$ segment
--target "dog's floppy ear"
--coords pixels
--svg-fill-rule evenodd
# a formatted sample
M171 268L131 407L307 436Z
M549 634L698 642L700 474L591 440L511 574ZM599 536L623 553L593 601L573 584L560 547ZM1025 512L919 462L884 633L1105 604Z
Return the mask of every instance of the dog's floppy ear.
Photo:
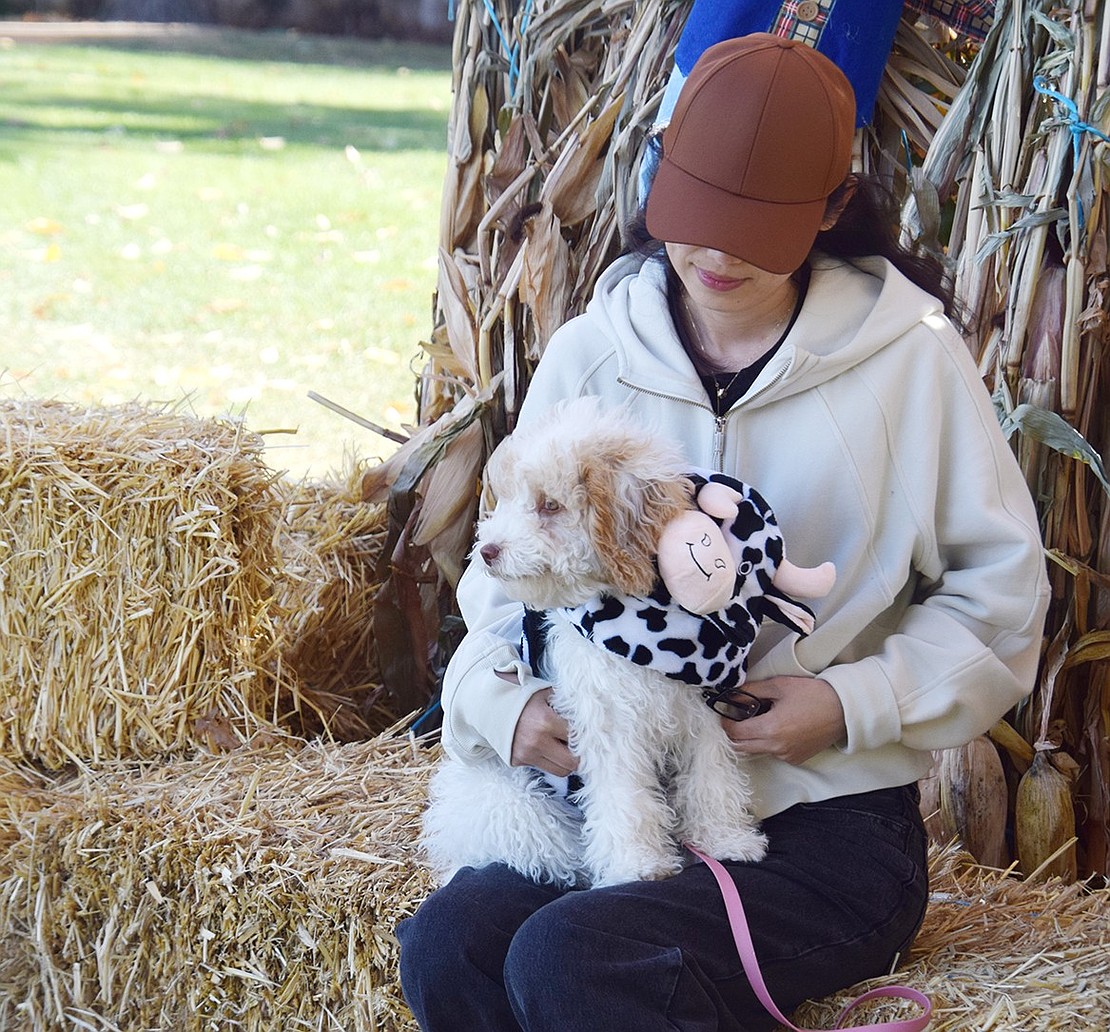
M686 478L660 475L629 469L628 455L619 450L595 455L581 471L590 514L590 530L596 552L606 568L613 587L622 595L643 596L651 593L657 578L655 561L661 528L679 513L691 507L691 484Z

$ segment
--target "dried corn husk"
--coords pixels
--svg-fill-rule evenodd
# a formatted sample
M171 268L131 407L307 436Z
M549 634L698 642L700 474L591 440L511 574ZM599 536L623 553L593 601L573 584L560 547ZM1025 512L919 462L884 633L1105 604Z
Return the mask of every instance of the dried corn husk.
M1105 574L1110 571L1110 541L1106 476L1101 459L1109 429L1104 416L1105 358L1110 340L1106 305L1108 216L1106 143L1090 132L1071 132L1066 103L1072 103L1077 118L1107 132L1107 84L1096 71L1107 67L1110 24L1107 5L1046 0L1010 0L996 5L994 26L931 143L921 166L953 218L946 252L956 271L956 286L972 313L968 343L995 395L1041 515L1055 589L1046 637L1051 642L1034 698L1010 718L1028 748L1052 721L1081 763L1077 791L1099 815L1110 813L1110 723L1103 697L1105 657L1064 665L1069 649L1106 628L1110 612ZM1104 819L1083 822L1078 859L1084 870L1110 874L1110 852ZM1010 742L1006 761L1015 780L1027 767ZM906 211L906 237L915 238L916 219L911 205ZM1065 102L1034 89L1036 75Z
M956 841L958 834L955 825L941 805L940 770L941 750L933 753L933 762L926 776L920 779L918 783L920 798L919 807L929 839L934 844L942 848L950 846Z
M1020 868L1029 880L1051 877L1059 877L1072 882L1077 874L1075 843L1075 817L1069 780L1054 767L1047 749L1039 749L1030 768L1019 782L1015 812L1015 835Z
M1008 854L1005 837L1008 808L1008 795L1005 777L997 751L988 736L979 736L963 747L943 750L938 767L939 796L943 827L954 829L957 837L978 862L987 866L1003 868L1008 864Z

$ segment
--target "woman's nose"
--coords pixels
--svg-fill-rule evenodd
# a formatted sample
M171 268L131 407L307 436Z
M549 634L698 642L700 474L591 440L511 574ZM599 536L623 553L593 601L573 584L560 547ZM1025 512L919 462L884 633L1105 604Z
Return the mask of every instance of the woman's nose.
M710 248L704 248L705 254L716 262L724 266L743 267L746 263L741 259L722 251Z

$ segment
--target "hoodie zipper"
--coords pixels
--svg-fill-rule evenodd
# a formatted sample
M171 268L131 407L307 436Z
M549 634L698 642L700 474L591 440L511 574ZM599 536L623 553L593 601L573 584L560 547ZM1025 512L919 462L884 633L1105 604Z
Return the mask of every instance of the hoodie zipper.
M724 473L722 468L727 418L727 414L723 415L716 414L709 405L694 401L687 398L645 388L630 382L624 378L618 377L616 382L629 389L648 396L687 405L710 412L714 419L713 450L713 471Z
M727 412L725 415L715 414L715 426L713 440L713 467L716 472L723 473L723 459L725 444L725 433L727 422Z
M723 466L728 415L738 406L764 393L776 385L786 376L790 367L789 362L766 384L755 394L747 395L724 414L715 413L711 407L683 397L652 390L636 385L621 377L617 378L618 383L625 387L646 395L680 403L709 411L714 417L714 429L712 445L713 469L719 473L724 473Z

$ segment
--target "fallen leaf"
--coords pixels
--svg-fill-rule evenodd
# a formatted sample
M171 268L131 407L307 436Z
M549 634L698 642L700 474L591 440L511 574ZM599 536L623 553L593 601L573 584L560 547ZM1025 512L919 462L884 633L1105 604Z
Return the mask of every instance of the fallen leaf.
M236 298L217 298L209 302L206 308L211 311L218 314L224 314L237 311L247 306L244 300Z
M213 257L221 261L239 261L243 260L245 253L243 248L237 245L228 243L218 243L213 248Z
M62 224L52 219L45 217L36 217L27 222L25 228L30 232L42 236L52 236L60 234L65 230Z

